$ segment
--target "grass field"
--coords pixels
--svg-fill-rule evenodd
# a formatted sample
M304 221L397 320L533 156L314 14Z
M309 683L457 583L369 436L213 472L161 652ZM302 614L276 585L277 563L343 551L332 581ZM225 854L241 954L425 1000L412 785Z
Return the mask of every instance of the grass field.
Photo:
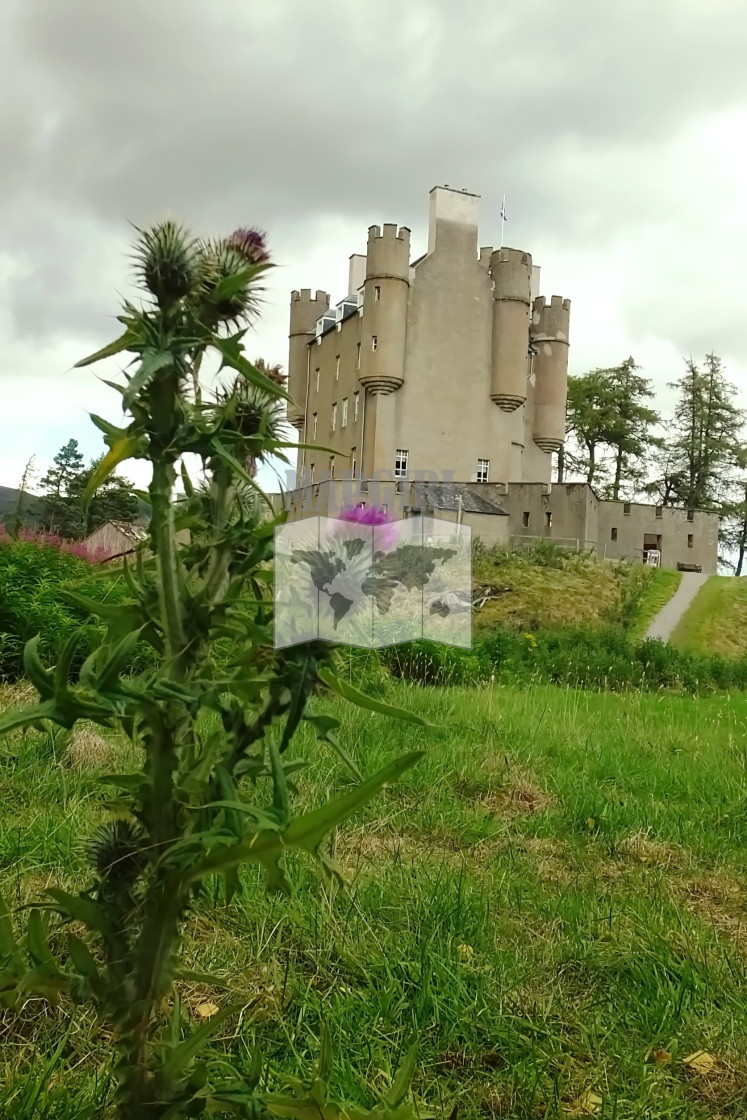
M460 1120L534 1120L589 1115L608 1120L734 1120L747 1114L747 736L747 697L703 699L573 692L548 686L530 689L423 690L399 684L391 698L424 714L436 727L429 731L339 705L345 745L366 772L413 745L429 748L427 759L334 838L335 857L350 885L338 892L321 885L307 865L292 865L298 892L290 903L267 898L255 874L244 873L242 895L229 907L210 899L186 934L191 967L224 976L227 992L192 985L181 989L187 1005L238 1000L247 1009L222 1042L239 1051L255 1032L276 1065L292 1072L315 1053L322 1022L332 1027L336 1060L335 1087L346 1097L373 1103L366 1084L385 1085L414 1032L423 1039L417 1098L447 1112L458 1101ZM124 746L84 736L73 742L34 733L0 742L0 864L4 893L18 906L53 881L85 883L81 843L102 816L94 778L132 763ZM88 1013L36 1004L0 1019L0 1117L59 1120L108 1115L85 1107L106 1095L107 1040ZM300 790L303 803L318 803L347 780L336 759L303 735L292 749L311 760ZM69 1028L59 1061L53 1049Z
M671 642L683 650L722 654L728 658L747 654L747 579L731 577L711 576L702 587L671 636Z

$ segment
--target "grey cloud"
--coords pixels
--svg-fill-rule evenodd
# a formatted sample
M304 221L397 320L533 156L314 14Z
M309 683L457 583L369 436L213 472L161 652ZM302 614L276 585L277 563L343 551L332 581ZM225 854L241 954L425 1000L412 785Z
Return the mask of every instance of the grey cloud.
M529 248L541 243L559 257L570 241L604 252L643 222L667 220L673 169L667 162L671 140L715 113L744 104L747 97L747 25L742 0L683 6L680 0L627 0L622 4L601 4L596 0L513 0L496 5L495 0L378 0L378 4L297 0L214 0L209 4L131 0L126 6L93 0L7 0L0 18L0 59L7 85L16 95L0 102L2 245L18 262L7 301L17 338L105 335L126 277L127 221L145 224L171 211L196 228L216 232L249 222L269 229L274 251L296 277L319 221L329 215L360 224L359 249L370 221L404 221L422 232L427 188L443 180L484 194L484 215L496 215L501 190L509 190L510 234ZM632 330L651 317L680 346L693 345L718 328L743 353L730 313L717 314L700 333L693 320L694 297L669 304L652 269L644 269L624 298L624 311ZM682 236L675 224L670 230L668 272L676 276Z

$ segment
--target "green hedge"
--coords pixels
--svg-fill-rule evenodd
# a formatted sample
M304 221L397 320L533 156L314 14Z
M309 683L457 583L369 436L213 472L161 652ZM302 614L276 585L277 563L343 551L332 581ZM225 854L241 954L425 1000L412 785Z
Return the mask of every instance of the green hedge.
M502 627L477 640L471 652L425 642L409 643L384 650L381 655L382 662L393 676L423 685L451 685L476 684L497 681L552 683L569 687L606 690L676 691L692 694L747 689L747 658L729 659L720 656L686 653L655 640L633 641L618 627L596 628L581 627L521 634Z

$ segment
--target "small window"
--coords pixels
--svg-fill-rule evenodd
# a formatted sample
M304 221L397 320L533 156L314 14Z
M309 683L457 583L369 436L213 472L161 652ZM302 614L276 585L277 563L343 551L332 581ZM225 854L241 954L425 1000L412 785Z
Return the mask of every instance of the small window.
M694 535L692 534L688 534L687 541L687 545L690 550L694 547Z
M311 464L310 462L310 482L313 483L314 481L314 475L315 465L313 461Z
M340 355L337 355L335 362L335 380L339 382L340 366Z
M545 512L545 522L547 530L552 528L552 519L553 517L552 512Z
M317 392L319 391L320 379L320 369L316 367L315 374L315 388Z
M687 512L687 521L689 522L693 522L694 520L695 511L693 509L689 509Z
M359 411L359 394L357 391L354 395L353 402L354 408L353 421L357 423Z
M356 348L356 368L360 370L361 350L361 344L359 341Z
M524 511L522 515L522 523L523 527L529 527L529 521L530 515L528 511Z
M357 504L357 508L362 509L366 508L366 501L362 501Z
M408 467L409 451L404 449L397 449L395 457L395 461L394 472L395 478L402 478L407 476Z
M357 457L356 453L357 449L353 447L351 455L351 473L353 480L356 476L357 472Z
M332 404L331 423L331 430L333 433L336 429L337 415L337 404L336 402Z
M477 482L488 482L489 476L489 461L486 459L478 459L477 464Z
M329 475L330 479L334 479L335 475L335 460L333 455L329 461Z
M618 530L616 527L612 527L611 530L611 539L613 542L617 541L618 537Z
M348 398L344 398L342 402L341 428L347 427L348 415Z
M658 518L662 518L663 514L663 507L661 506L657 506L655 512L655 516Z
M372 335L372 350L375 351L378 349L378 336L374 335L373 337Z
M312 437L314 440L317 436L318 424L318 418L317 413L314 413L312 417Z
M381 295L381 289L378 285L374 287L374 301L380 301Z
M631 502L625 502L623 506L623 512L625 516L629 516L631 512Z

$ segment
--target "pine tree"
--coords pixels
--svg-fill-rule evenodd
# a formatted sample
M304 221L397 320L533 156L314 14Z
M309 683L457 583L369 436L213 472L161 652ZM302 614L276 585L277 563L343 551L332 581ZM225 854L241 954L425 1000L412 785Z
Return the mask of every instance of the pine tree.
M84 469L84 458L78 448L77 440L72 439L60 449L47 473L40 482L43 489L41 519L42 527L65 538L74 539L83 535L84 521L82 509L70 501L70 489Z
M744 414L735 403L737 389L726 380L720 358L709 353L701 370L692 359L686 360L686 372L680 380L671 384L679 393L673 421L671 449L675 474L681 479L676 502L688 508L718 510L729 498L729 491L733 483L735 466L738 460Z
M564 451L564 469L583 476L585 482L590 485L603 480L606 474L607 466L603 459L604 437L610 423L609 395L606 375L608 371L597 369L581 375L568 377L567 414L567 429L574 443Z
M110 476L101 486L85 513L83 508L82 497L89 480L101 457L85 468L83 455L79 453L77 440L70 440L58 453L42 482L44 489L42 500L42 527L67 539L79 539L88 535L101 525L110 520L133 523L138 515L138 500L129 481L117 476Z
M606 430L602 432L604 443L612 455L612 480L605 489L605 496L617 501L624 495L629 498L640 489L645 478L647 456L660 442L651 431L660 421L659 414L644 404L653 397L651 382L638 373L639 368L631 356L618 366L607 371L605 380L609 395Z

